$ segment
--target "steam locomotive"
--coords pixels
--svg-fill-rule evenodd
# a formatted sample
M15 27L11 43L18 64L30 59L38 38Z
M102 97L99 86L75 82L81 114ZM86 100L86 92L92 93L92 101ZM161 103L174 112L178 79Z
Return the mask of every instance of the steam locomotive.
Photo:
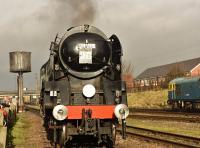
M55 40L51 43L49 60L40 68L41 90L41 97L40 101L42 114L44 119L44 125L51 133L53 142L58 144L62 147L72 142L81 141L85 142L89 139L88 143L96 143L100 145L104 144L108 147L113 147L115 143L116 133L116 128L120 121L122 121L122 135L125 139L126 125L125 120L129 113L127 102L126 87L125 82L121 80L121 64L122 48L119 40L117 36L113 35L108 39L105 34L96 27L88 25L83 25L69 28L65 34L60 38L56 36Z

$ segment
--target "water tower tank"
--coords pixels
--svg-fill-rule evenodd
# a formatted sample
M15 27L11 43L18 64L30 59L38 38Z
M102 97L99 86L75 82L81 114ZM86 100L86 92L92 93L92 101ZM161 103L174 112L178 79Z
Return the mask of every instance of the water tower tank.
M23 73L27 72L31 72L31 52L17 51L13 52L11 52L9 53L10 59L10 72L17 73L21 72Z

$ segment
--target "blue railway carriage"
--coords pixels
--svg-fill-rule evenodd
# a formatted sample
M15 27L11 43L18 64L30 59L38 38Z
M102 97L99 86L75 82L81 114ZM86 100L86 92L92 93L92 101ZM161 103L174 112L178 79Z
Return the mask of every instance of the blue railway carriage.
M173 109L177 108L178 109L194 109L199 108L200 100L200 77L181 77L183 78L179 78L173 79L173 80L169 82L168 89L168 104L172 106Z

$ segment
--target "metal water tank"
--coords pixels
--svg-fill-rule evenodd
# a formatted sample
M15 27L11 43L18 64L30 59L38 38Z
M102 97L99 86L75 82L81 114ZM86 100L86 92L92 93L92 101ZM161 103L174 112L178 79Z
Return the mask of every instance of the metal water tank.
M23 73L27 72L31 72L31 52L17 51L13 52L11 52L9 53L10 59L10 72L17 73L21 72Z

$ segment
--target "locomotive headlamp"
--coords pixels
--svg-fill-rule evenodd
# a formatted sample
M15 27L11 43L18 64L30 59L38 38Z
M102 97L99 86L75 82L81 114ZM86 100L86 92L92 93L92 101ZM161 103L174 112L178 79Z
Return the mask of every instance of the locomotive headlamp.
M118 104L115 108L114 112L116 117L119 119L126 119L129 114L129 110L127 106L128 105L122 104Z
M53 115L56 120L62 121L62 120L66 119L66 118L68 114L68 109L63 105L58 105L54 107L53 111Z
M82 90L84 96L88 98L90 98L94 96L96 92L96 89L95 88L92 84L88 84L84 86Z

